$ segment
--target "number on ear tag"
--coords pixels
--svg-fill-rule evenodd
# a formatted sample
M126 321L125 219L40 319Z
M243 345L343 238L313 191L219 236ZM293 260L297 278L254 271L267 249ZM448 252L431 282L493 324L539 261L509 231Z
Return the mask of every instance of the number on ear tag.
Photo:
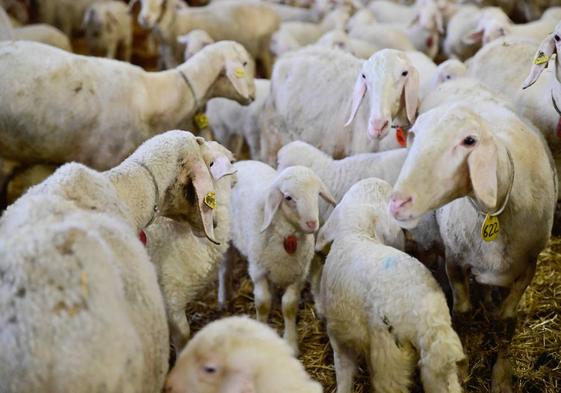
M534 60L534 64L536 65L540 65L548 62L549 60L549 56L547 56L544 52L540 51Z
M481 236L484 241L489 242L494 241L497 237L500 231L500 226L499 222L498 217L494 217L487 214L482 225L481 230Z
M194 121L199 130L202 130L208 127L209 125L208 117L203 113L197 113L194 117Z
M234 73L237 78L243 78L245 75L245 70L243 68L239 67L235 69Z

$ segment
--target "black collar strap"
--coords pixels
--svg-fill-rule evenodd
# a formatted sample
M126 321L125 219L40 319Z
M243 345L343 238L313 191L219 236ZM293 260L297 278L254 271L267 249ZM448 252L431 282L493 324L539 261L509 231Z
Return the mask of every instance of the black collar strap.
M183 71L179 69L177 69L177 70L181 77L187 85L190 91L191 92L195 102L195 109L198 109L199 105L199 103L193 87L190 81Z
M146 227L153 223L159 212L159 189L154 175L152 172L144 163L140 162L136 162L138 165L147 171L153 183L155 191L155 202L153 208L152 215L149 221L145 226Z

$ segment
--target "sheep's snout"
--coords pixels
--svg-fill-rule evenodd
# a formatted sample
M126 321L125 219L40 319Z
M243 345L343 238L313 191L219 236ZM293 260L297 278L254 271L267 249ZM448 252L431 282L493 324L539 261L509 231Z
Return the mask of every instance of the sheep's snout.
M389 207L390 214L398 220L404 220L409 219L404 212L408 206L412 205L413 201L413 196L402 196L394 192L390 200Z
M318 229L318 222L315 220L307 220L306 223L306 228L311 231L314 232Z
M389 131L389 120L380 118L376 118L371 120L368 128L368 136L373 139L375 138L380 139L386 136Z

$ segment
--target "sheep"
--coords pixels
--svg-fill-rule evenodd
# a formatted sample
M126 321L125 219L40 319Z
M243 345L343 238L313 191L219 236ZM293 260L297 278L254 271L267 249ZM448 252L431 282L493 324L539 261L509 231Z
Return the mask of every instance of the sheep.
M445 296L430 272L420 262L403 252L404 240L401 229L387 211L392 186L383 180L372 178L358 182L350 188L318 234L316 250L322 250L328 242L332 243L321 278L320 293L317 301L326 321L326 328L334 354L338 393L352 393L353 379L359 358L366 356L373 390L380 393L408 392L417 358L424 392L462 392L459 375L459 366L465 366L466 360L459 337L453 329Z
M56 166L39 164L41 165L36 165L26 168L17 168L8 172L8 183L5 188L6 194L6 200L4 205L8 205L11 204L27 191L32 186L41 182L51 175L57 169Z
M303 49L286 55L277 61L271 83L272 88L262 118L262 159L272 164L280 147L294 140L301 140L311 144L335 158L340 158L352 154L389 149L399 147L395 137L384 138L394 126L404 126L414 121L418 103L418 97L422 97L426 86L436 70L436 65L423 54L416 52L403 52L387 49L377 52L369 59L363 62L348 54L330 49L313 47ZM352 102L350 116L347 106L341 104L350 97ZM366 102L361 111L360 106L364 96ZM352 124L352 130L343 128ZM353 79L356 85L352 91Z
M46 162L59 163L78 161L97 169L106 169L121 161L146 139L191 118L211 96L219 96L231 98L244 103L251 101L254 91L253 77L245 70L250 57L242 46L233 42L220 42L205 48L190 60L176 69L158 73L148 73L136 66L108 59L77 56L44 45L22 41L13 43L0 43L0 66L4 71L0 76L0 156L25 164Z
M245 161L236 163L238 182L232 192L231 205L231 223L232 243L248 260L250 276L254 285L254 297L258 321L266 322L271 308L271 289L276 288L283 290L282 303L282 312L284 320L284 337L297 354L298 350L296 323L296 317L301 291L306 281L314 251L314 233L318 228L318 195L330 203L335 204L334 199L321 180L308 168L298 166L287 168L280 172L263 163L256 161Z
M382 48L396 49L405 51L414 50L415 48L405 30L399 27L395 28L384 24L377 23L366 25L359 24L347 31L351 38L359 39Z
M464 63L456 59L450 59L443 62L437 66L437 70L432 82L433 89L439 85L445 82L459 78L464 77L467 72L467 68Z
M210 323L197 333L181 354L167 379L165 393L206 392L210 393L227 392L282 393L286 392L303 393L322 393L322 386L310 378L303 366L294 356L289 346L268 326L246 317L236 316L221 319Z
M164 62L168 68L176 66L175 53L176 38L195 29L205 30L215 41L226 40L236 41L243 45L255 60L261 63L266 77L270 75L272 67L271 57L269 49L272 34L279 28L280 20L276 13L265 5L231 1L213 3L204 7L187 7L177 8L177 0L140 0L142 7L138 17L139 22L143 27L153 29L160 41L164 55ZM248 20L253 21L259 21L259 23L247 23Z
M185 62L192 57L196 53L203 49L205 47L215 42L205 30L196 29L186 34L182 35L177 38L178 43L185 45L184 56L183 58Z
M3 278L0 282L0 339L2 343L0 354L0 376L3 392L146 392L159 392L164 384L168 366L169 348L165 311L154 268L137 234L159 215L191 223L196 230L204 231L213 240L213 211L202 201L214 192L210 175L202 159L199 145L205 141L186 132L171 131L148 140L120 165L106 172L98 172L78 163L70 163L63 166L42 183L32 188L5 211L0 221L0 270Z
M92 3L108 1L110 0L35 0L36 2L38 17L39 21L58 27L68 37L72 37L72 32L80 30L81 25L86 10Z
M325 47L342 50L353 55L358 58L367 59L380 49L380 48L363 40L350 38L344 31L334 30L325 34L317 41L315 45Z
M463 61L474 55L481 46L477 41L466 40L467 35L477 27L482 12L478 7L471 5L464 5L457 10L451 17L447 25L447 32L443 44L443 51L446 56L450 58L456 58Z
M557 194L557 180L552 160L541 134L529 124L505 107L488 101L480 102L474 100L470 102L454 102L442 105L420 115L411 130L412 140L408 154L392 193L389 210L403 228L413 227L420 216L434 209L445 247L446 271L452 289L455 314L465 318L473 312L469 296L468 275L469 270L476 282L486 287L495 286L505 289L500 304L487 304L495 321L493 331L497 339L498 355L492 374L492 392L511 391L511 371L507 357L508 347L516 326L516 308L525 289L534 275L538 255L545 247L550 237Z
M230 146L236 157L240 157L242 152L243 138L247 142L249 149L249 154L252 159L258 159L261 155L261 151L260 147L261 143L260 118L264 105L270 91L270 81L265 79L255 79L255 101L247 106L243 106L232 100L221 98L213 98L207 103L206 110L206 114L211 128L217 141L226 146Z
M131 57L133 35L132 26L132 18L129 13L127 5L119 1L107 1L109 2L95 3L88 7L85 13L83 23L86 33L86 37L90 52L96 51L105 52L105 57L112 58L116 58L119 47L123 50L122 60L129 62Z
M72 52L72 47L69 38L60 30L52 26L45 24L32 24L27 26L17 27L13 31L15 40L21 40L37 42L52 46L64 50L68 52Z
M172 342L177 355L185 345L190 335L190 329L185 313L186 306L198 296L212 281L216 277L217 269L223 255L227 250L230 237L230 220L229 216L230 192L235 179L232 175L235 171L231 162L233 158L232 154L216 142L207 142L201 148L204 160L212 175L215 182L216 197L217 205L214 209L214 218L217 225L214 229L215 240L221 244L212 244L207 241L194 235L189 225L163 217L158 217L151 226L145 230L148 254L155 265L166 308Z
M367 8L364 8L359 10L351 16L347 22L346 27L346 31L348 32L361 26L367 25L374 24L378 21L372 11Z
M27 9L28 1L24 0L24 2L17 0L0 0L0 8L3 8L10 15L9 17L13 26L18 27L29 22L29 14Z

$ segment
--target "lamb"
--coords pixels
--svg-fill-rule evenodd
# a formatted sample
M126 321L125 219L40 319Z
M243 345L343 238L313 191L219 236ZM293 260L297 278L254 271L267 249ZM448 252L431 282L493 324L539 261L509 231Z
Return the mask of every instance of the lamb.
M203 49L205 47L215 42L205 30L196 29L186 34L182 35L177 38L177 41L181 44L185 45L184 56L183 58L185 62L192 57L196 53Z
M417 358L424 392L462 392L459 375L461 367L467 364L459 337L452 328L450 315L444 294L430 272L420 262L401 251L404 245L403 232L387 211L392 186L383 180L373 178L360 181L351 187L318 234L316 249L320 250L333 240L322 275L318 302L326 320L326 328L334 354L338 393L352 393L353 379L360 357L366 356L373 390L379 393L408 392Z
M414 50L415 48L408 35L407 32L400 28L393 28L384 24L376 23L375 24L363 25L359 24L347 31L351 38L359 39L382 48L387 48L401 50L405 51Z
M15 40L21 40L37 42L52 46L64 50L68 52L72 52L72 47L69 38L60 30L52 26L45 24L32 24L13 29Z
M437 208L436 216L445 247L447 275L452 288L455 314L467 317L472 311L469 294L468 270L480 285L502 287L505 294L498 305L488 304L494 320L493 331L497 339L498 355L492 374L492 392L511 391L511 373L508 358L508 346L516 327L516 308L525 289L534 275L538 255L545 247L550 237L557 194L557 180L552 160L541 134L511 111L501 105L473 100L467 104L461 102L442 105L420 115L410 132L413 138L408 155L392 193L389 209L402 227L413 227L420 216Z
M217 141L231 149L236 157L240 157L244 138L248 145L251 159L258 159L261 155L261 137L260 118L265 102L269 95L270 89L270 81L265 79L255 79L255 101L247 106L243 106L236 102L225 98L212 98L207 104L206 109L206 113L211 128Z
M312 47L303 49L286 55L277 61L271 83L271 93L266 103L262 121L263 138L261 143L262 159L270 163L275 161L277 151L284 145L294 140L300 140L309 143L335 158L340 158L352 154L390 149L399 147L395 137L384 138L394 126L405 126L414 121L419 99L436 69L436 65L423 54L416 52L403 52L387 49L377 52L369 59L363 62L348 54L332 49ZM340 104L351 97L352 102L351 115L346 106ZM360 105L365 95L366 102L361 111ZM352 124L351 131L343 128ZM331 82L317 84L318 80ZM351 87L355 79L355 89ZM374 139L369 141L368 135Z
M177 0L140 0L142 5L138 20L143 27L153 29L160 41L166 66L170 68L176 66L175 53L176 41L177 37L196 29L205 30L215 41L226 40L236 41L243 45L255 60L261 63L266 76L270 75L272 67L271 56L269 50L271 37L278 28L280 23L278 15L266 5L231 1L213 3L204 7L177 7ZM259 23L246 23L249 21L259 21Z
M94 3L86 9L83 23L89 48L91 52L97 51L101 52L105 52L105 57L112 58L116 58L119 47L123 50L122 60L129 62L131 57L133 35L132 26L132 18L129 12L127 5L119 1L107 1L109 2Z
M447 31L445 39L443 43L443 51L448 58L455 58L464 61L474 55L481 46L479 42L475 41L466 40L467 35L476 28L482 12L478 7L471 5L464 5L457 10L450 19L447 25Z
M308 168L300 166L290 167L278 172L266 164L256 161L245 161L234 164L237 170L238 182L232 193L231 206L231 223L232 243L248 260L250 276L254 285L254 295L258 321L267 322L271 307L271 290L275 288L283 290L282 303L282 312L284 320L284 337L297 354L298 350L296 323L296 317L301 291L306 281L314 251L314 233L319 228L318 215L318 195L330 203L335 204L334 199L321 180Z
M149 73L136 66L114 60L73 55L41 44L26 42L0 43L0 68L6 71L0 74L0 156L23 164L47 162L54 163L77 161L98 169L106 169L121 161L146 139L191 118L211 96L223 96L248 104L254 94L254 82L246 67L251 59L243 47L235 42L220 42L205 48L190 60L174 70L156 73Z
M344 31L334 30L325 34L317 41L315 45L325 47L342 50L353 55L358 58L367 59L380 49L380 48L363 40L350 38Z
M274 330L263 324L246 317L239 316L220 319L205 326L189 343L178 359L167 380L165 393L206 392L210 393L227 392L282 393L288 392L301 393L322 393L322 386L310 378L302 365L294 356L289 346L278 336Z
M101 173L77 163L66 164L41 184L34 187L7 209L0 220L0 271L3 278L0 282L0 317L2 350L0 354L0 376L3 393L24 392L157 392L163 388L168 367L169 347L165 311L154 268L137 234L159 214L192 224L194 229L205 233L213 240L213 212L203 201L214 192L210 175L202 159L199 145L205 141L186 132L172 131L148 140L119 166Z
M109 0L36 0L37 11L39 21L55 26L61 29L64 34L68 37L72 37L73 32L80 30L86 9L92 4L98 2L103 2Z
M194 235L189 224L175 221L164 217L158 217L152 225L146 229L147 249L151 259L155 265L166 308L172 343L177 354L183 349L190 335L190 329L185 313L186 306L198 296L216 277L217 270L222 257L227 250L230 237L230 219L229 215L231 187L235 181L235 176L227 176L235 173L232 154L216 142L207 142L201 147L203 158L213 177L217 203L214 209L214 220L217 225L214 229L215 240L220 244L213 244L204 239Z
M467 72L467 68L464 63L456 59L450 59L445 61L438 65L436 73L434 76L432 83L433 88L435 88L439 85L445 82L459 78L464 77Z

